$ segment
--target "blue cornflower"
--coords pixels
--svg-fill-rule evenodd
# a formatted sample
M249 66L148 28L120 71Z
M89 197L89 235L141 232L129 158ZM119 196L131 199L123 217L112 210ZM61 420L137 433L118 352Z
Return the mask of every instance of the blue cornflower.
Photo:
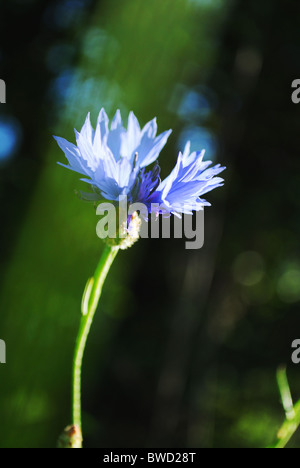
M54 137L69 161L69 165L60 165L86 176L82 180L91 184L94 190L105 198L112 201L117 201L121 195L129 195L136 182L137 177L143 168L156 161L170 134L171 130L165 132L158 136L156 118L147 123L143 129L140 128L138 121L132 111L129 115L127 131L123 126L120 111L118 110L109 128L109 120L103 108L99 115L95 132L92 127L89 113L80 133L75 130L77 146L60 137Z
M180 152L178 158L176 166L169 176L161 183L153 193L151 197L151 203L159 203L163 208L164 212L180 216L182 214L191 214L195 211L202 210L204 206L210 206L210 203L200 197L204 194L218 187L223 185L224 181L221 177L214 177L226 169L218 164L212 167L208 167L213 163L210 161L202 161L206 150L190 153L190 142L187 142L183 153Z
M86 176L80 180L88 183L92 186L94 193L82 194L83 198L89 200L99 200L104 198L113 202L119 202L122 197L127 196L128 204L141 203L147 207L148 214L154 211L157 215L161 213L168 216L172 214L179 216L201 210L211 204L201 197L206 193L223 184L223 179L216 176L226 168L218 165L211 167L212 161L203 161L205 151L190 153L190 142L187 143L183 153L179 153L177 163L173 171L163 182L160 177L161 171L157 161L158 156L165 145L172 130L164 132L157 137L157 128L156 119L148 122L142 130L133 112L129 114L127 130L123 127L120 111L116 113L109 129L109 120L103 108L99 115L96 130L92 128L89 113L80 134L75 130L77 146L60 137L54 137L69 161L69 165L58 164ZM155 163L151 170L146 168L153 163Z

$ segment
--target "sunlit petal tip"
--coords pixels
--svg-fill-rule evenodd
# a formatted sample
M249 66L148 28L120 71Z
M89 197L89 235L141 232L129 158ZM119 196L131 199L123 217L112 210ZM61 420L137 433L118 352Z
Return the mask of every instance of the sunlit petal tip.
M128 126L132 125L131 126L135 127L135 131L139 133L141 131L139 123L137 118L133 112L132 110L129 114L128 121Z
M142 135L146 135L150 138L155 138L155 137L157 133L157 119L156 117L154 118L146 124L142 131Z
M183 153L185 157L189 155L190 153L191 142L189 141L187 141L187 142L184 149Z
M114 117L113 118L111 125L111 130L114 130L119 127L122 127L123 124L120 110L118 109L116 112Z
M98 123L103 121L107 121L109 120L104 108L101 108L98 118Z

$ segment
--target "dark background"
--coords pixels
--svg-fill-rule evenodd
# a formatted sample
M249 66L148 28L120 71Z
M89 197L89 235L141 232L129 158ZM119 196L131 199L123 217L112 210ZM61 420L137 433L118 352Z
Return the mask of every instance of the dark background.
M276 368L286 363L294 400L300 397L299 370L291 361L291 342L299 336L300 267L299 252L300 220L299 107L291 102L292 81L300 77L300 2L288 0L148 0L65 0L61 1L11 0L0 2L0 78L7 82L7 104L0 104L0 338L7 342L7 364L0 367L0 447L54 447L60 431L70 422L70 389L72 352L80 316L80 299L87 279L93 272L103 247L95 233L96 219L93 207L77 199L73 190L84 187L76 175L55 165L64 158L51 136L57 134L73 141L73 127L80 128L89 110L94 120L103 105L111 118L118 107L124 118L132 109L143 124L157 115L160 132L173 127L173 133L159 160L165 177L171 169L186 140L191 138L193 149L206 147L208 158L227 166L225 186L207 195L212 207L205 210L205 246L199 251L185 251L184 241L143 240L117 259L105 288L100 313L96 316L83 365L83 419L86 447L263 447L271 445L284 418L276 382ZM299 447L300 440L297 434L289 446Z

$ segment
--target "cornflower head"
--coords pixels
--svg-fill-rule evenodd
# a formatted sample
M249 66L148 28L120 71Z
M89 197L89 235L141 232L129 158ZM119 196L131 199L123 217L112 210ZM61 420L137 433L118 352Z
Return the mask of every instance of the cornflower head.
M169 176L162 182L160 175L161 171L157 160L169 137L171 130L166 131L157 136L157 124L155 119L149 122L141 129L138 121L133 112L129 114L127 129L124 128L120 111L117 111L110 125L105 109L101 109L95 131L92 126L89 113L80 132L75 131L76 145L60 137L54 137L68 160L68 164L59 164L84 176L81 180L89 184L94 192L80 194L83 200L98 202L105 199L114 204L118 210L120 206L120 200L126 198L128 205L132 205L136 203L143 204L147 209L147 216L141 214L145 219L153 212L157 215L162 214L167 217L173 214L180 217L184 214L191 214L211 204L201 197L206 193L224 184L223 178L215 177L226 168L219 165L211 167L212 161L203 161L205 151L190 153L190 142L187 143L183 152L179 154L176 166ZM123 248L130 246L138 239L141 220L137 213L128 217L125 223L119 227L119 234L113 243Z

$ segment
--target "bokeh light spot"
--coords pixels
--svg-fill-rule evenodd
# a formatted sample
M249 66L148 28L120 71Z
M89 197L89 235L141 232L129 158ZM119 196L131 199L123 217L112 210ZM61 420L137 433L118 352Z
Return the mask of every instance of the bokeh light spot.
M47 68L54 73L59 73L64 70L70 68L73 58L75 54L75 50L73 46L65 44L57 44L49 49L46 59Z
M283 302L288 303L294 303L300 301L300 269L294 266L286 270L281 276L278 281L277 287L277 291L280 298Z
M247 251L240 254L235 261L233 267L233 274L236 281L245 286L253 286L259 283L262 279L265 273L265 269L264 262L262 256L258 253L254 251Z
M86 7L88 7L90 3L90 0L66 0L55 3L47 8L44 16L44 20L46 24L52 28L64 29L75 25L80 22L81 19L84 14Z
M197 118L195 117L206 119L212 112L212 108L210 103L206 96L194 90L190 90L186 92L180 104L178 113L180 117L188 118Z
M179 138L179 150L182 152L187 141L191 141L191 151L201 151L205 148L205 160L214 160L216 155L217 149L217 141L215 135L207 129L203 127L197 126L189 126L184 129L181 134Z
M21 132L20 130L20 126L16 120L12 118L8 117L2 117L0 120L0 162L8 159L14 155L18 148L20 141L20 136Z
M255 77L260 73L263 63L263 59L261 55L257 50L250 48L243 48L238 51L236 58L236 67L240 73L251 76Z

